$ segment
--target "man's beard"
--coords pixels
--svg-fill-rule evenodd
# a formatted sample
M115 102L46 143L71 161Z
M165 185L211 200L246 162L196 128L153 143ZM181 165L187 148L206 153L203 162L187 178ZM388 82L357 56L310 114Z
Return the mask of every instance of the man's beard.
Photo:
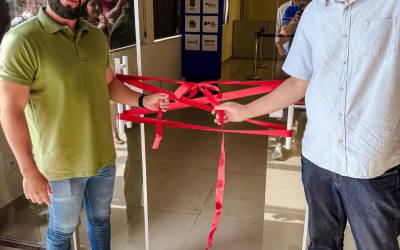
M81 0L79 0L79 6L74 9L69 6L65 6L60 3L60 0L48 0L49 5L52 10L59 16L65 19L71 20L75 20L81 17L81 8L80 6Z

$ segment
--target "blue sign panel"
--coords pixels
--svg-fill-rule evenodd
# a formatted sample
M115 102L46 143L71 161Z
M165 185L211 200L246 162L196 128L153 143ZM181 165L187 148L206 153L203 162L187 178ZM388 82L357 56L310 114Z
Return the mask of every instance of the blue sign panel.
M213 80L221 79L222 42L223 3L223 0L182 0L182 73L185 80L195 82Z

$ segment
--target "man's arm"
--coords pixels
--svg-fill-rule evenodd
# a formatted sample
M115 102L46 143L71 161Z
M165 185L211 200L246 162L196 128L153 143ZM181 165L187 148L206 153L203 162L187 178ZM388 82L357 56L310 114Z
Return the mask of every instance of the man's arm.
M138 101L141 94L133 91L129 88L123 83L116 78L110 66L106 72L107 78L108 88L111 100L119 103L124 104L135 107L138 107ZM148 95L144 97L143 101L144 107L145 107L151 110L156 110L160 107L163 112L167 111L169 104L169 95L161 93L156 94Z
M282 8L284 6L280 6L277 11L276 28L275 46L280 57L281 55L281 57L285 56L287 51L286 50L283 45L283 44L285 44L280 42L281 38L279 36L282 26L282 15L283 17Z
M301 18L301 13L299 10L294 17L290 20L290 22L282 26L279 34L283 36L284 37L280 37L279 42L282 45L288 42L293 39L292 35L293 36Z
M276 89L272 92L246 105L242 105L237 103L232 102L228 102L216 107L213 113L215 114L217 110L225 111L225 116L224 118L225 122L240 122L248 119L277 111L287 107L292 104L299 100L305 96L306 91L309 81L304 80L292 77L290 77ZM217 114L215 122L219 123L219 118Z
M114 25L119 16L121 15L124 4L125 6L126 0L118 0L117 4L115 6L107 15L107 19Z
M47 180L39 171L35 163L33 158L28 127L24 112L24 110L29 100L29 87L25 85L4 81L0 81L0 120L6 137L19 165L23 178L23 185L26 198L32 200L32 202L41 204L43 203L50 204L49 195L51 194L51 190Z

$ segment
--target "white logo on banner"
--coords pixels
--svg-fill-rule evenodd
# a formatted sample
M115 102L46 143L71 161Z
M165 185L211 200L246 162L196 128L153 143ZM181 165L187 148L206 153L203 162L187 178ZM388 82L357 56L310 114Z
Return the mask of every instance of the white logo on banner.
M202 51L217 51L218 47L218 36L216 35L203 35L202 40Z
M203 3L203 10L204 14L218 14L218 4L219 0L204 0Z
M210 33L218 33L218 16L203 16L203 32Z
M188 32L196 32L196 33L200 32L200 24L201 26L200 20L200 16L196 16L186 15L185 19L185 31Z
M199 14L200 12L200 0L186 0L185 5L185 13L194 13Z
M186 34L185 37L185 50L199 51L200 49L200 35L190 34Z

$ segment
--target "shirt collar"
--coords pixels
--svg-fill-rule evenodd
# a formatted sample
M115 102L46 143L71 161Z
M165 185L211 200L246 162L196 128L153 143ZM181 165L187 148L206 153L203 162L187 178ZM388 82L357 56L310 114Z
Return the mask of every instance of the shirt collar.
M333 1L339 3L344 3L346 7L347 6L351 5L355 2L359 0L325 0L326 5L330 4L328 3Z
M41 23L47 32L51 33L55 33L66 28L62 25L53 20L50 16L47 15L45 11L45 7L42 7L39 11L38 15L37 16L40 23ZM78 33L80 33L85 30L89 32L89 27L87 23L83 19L79 19L77 25L78 29Z

